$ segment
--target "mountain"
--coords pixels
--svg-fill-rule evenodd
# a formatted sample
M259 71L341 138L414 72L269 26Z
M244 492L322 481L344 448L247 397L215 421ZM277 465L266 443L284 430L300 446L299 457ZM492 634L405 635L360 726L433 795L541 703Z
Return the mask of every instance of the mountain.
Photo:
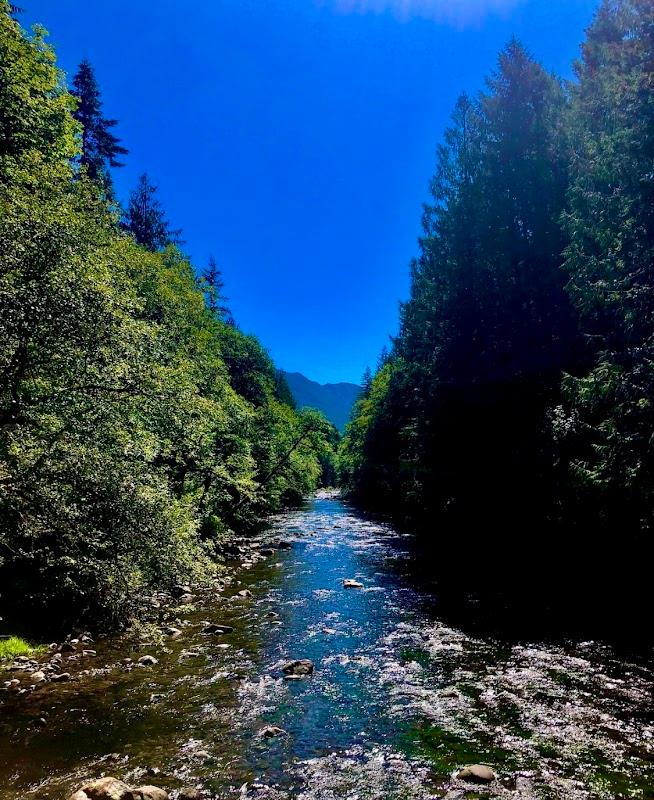
M318 409L342 432L349 420L351 409L362 391L362 387L351 383L320 384L307 378L301 373L284 371L283 374L287 381L292 394L298 408L307 407Z

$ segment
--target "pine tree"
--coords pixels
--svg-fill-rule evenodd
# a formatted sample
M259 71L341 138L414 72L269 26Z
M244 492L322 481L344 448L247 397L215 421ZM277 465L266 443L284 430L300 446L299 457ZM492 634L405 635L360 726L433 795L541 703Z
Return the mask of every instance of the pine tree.
M137 185L130 195L128 207L123 219L123 228L131 234L137 243L154 252L163 249L169 245L174 244L178 245L183 243L180 238L181 230L171 228L161 204L157 197L157 187L149 181L148 175L144 173L139 179Z
M110 169L122 167L119 157L128 153L127 149L122 146L112 130L117 124L117 120L103 117L101 95L94 71L89 61L85 59L81 63L74 78L71 93L77 100L77 107L73 115L82 127L80 165L85 168L90 179L97 184L108 197L113 196Z
M201 278L201 286L204 293L209 310L215 317L229 324L233 324L233 318L229 309L226 304L227 298L224 293L224 281L222 276L222 272L218 266L214 254L210 255L208 264L202 273Z

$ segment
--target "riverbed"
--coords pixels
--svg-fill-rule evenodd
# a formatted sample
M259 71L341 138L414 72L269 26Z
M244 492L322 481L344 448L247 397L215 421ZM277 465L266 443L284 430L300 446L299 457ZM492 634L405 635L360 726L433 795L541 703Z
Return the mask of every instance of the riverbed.
M216 798L423 800L446 797L584 800L588 798L654 798L654 715L652 707L653 672L646 659L627 660L598 641L504 640L444 619L434 592L411 578L417 556L412 538L357 514L338 498L324 496L272 522L272 535L293 545L239 567L234 581L207 597L193 598L165 613L160 625L177 627L179 635L146 638L137 643L120 636L94 643L95 655L74 659L70 682L43 686L24 696L5 693L0 710L0 798L65 798L88 779L110 774L131 784L152 783L173 793L182 786L197 786ZM488 764L498 777L489 785L471 785L455 775L466 764ZM314 673L296 680L286 680L282 668L290 659L311 659ZM230 626L231 633L203 634L207 622ZM157 664L137 666L142 655L152 655ZM345 578L360 582L362 588L343 588Z

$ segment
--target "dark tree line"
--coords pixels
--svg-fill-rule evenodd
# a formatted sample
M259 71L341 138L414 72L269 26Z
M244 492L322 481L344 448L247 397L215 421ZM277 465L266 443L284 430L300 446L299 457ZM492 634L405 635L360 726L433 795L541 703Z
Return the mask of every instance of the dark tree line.
M572 552L607 553L619 537L622 554L646 554L654 520L654 171L654 7L649 0L604 0L587 32L574 83L566 84L546 72L516 40L509 43L478 97L460 97L440 148L418 256L412 265L411 298L402 306L400 333L356 408L341 451L341 471L346 488L362 502L422 523L440 544L436 531L459 531L482 552L500 551L503 556L527 546L537 558L564 562Z

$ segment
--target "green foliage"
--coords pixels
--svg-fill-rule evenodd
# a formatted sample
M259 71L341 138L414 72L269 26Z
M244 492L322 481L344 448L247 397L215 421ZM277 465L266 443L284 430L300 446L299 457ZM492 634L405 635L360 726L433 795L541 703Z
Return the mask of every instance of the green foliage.
M565 401L554 416L555 431L561 443L562 461L569 468L576 495L564 499L582 503L581 509L565 508L565 513L586 514L609 525L619 524L630 530L650 531L654 522L654 236L654 99L654 6L640 0L604 2L587 34L573 92L572 126L575 156L564 224L571 240L565 252L565 267L570 277L569 288L584 330L597 355L590 371L565 377Z
M0 639L0 661L12 659L18 656L30 656L36 651L30 644L23 639L15 636L8 636L10 637Z
M275 368L258 341L227 324L208 307L192 266L179 250L163 241L141 243L119 231L101 187L73 170L79 130L72 116L73 105L40 32L26 38L5 8L0 13L0 48L7 66L0 87L0 422L0 570L5 614L66 625L83 618L118 623L147 588L215 570L216 546L232 529L253 527L262 516L300 499L317 486L330 433L324 421L300 415L279 399Z

